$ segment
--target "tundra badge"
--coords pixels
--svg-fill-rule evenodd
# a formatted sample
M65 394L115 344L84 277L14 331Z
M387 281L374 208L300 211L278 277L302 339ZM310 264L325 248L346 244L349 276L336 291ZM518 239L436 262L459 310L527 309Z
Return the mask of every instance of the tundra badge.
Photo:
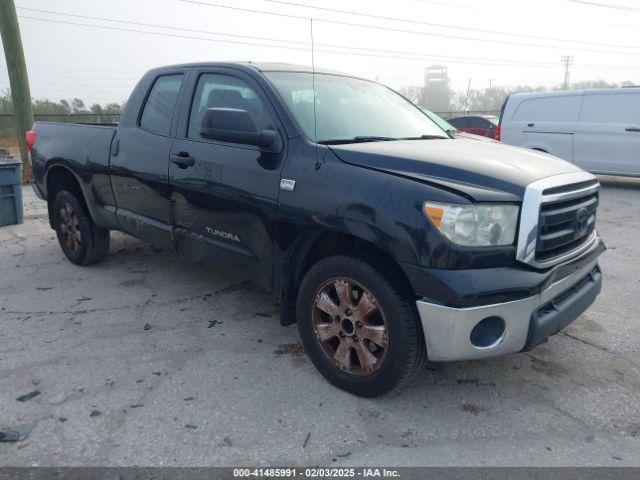
M205 229L210 235L215 236L231 241L236 242L240 242L240 241L239 237L235 234L224 231L219 230L215 228L210 227L206 227Z

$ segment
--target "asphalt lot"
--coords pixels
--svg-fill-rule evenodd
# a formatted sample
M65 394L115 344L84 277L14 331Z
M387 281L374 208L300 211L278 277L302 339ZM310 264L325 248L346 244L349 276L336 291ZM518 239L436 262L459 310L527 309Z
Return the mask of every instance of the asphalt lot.
M47 465L235 466L240 465L636 465L640 462L640 181L612 179L604 182L599 213L599 230L609 249L600 259L605 276L604 290L594 306L566 330L532 352L504 358L453 364L430 364L413 384L379 399L361 399L332 387L315 371L298 342L296 327L280 327L276 305L268 293L210 267L197 265L118 233L112 233L111 254L103 263L84 269L65 260L47 223L45 205L25 189L25 224L0 230L0 431L16 430L22 438L18 443L0 443L0 466ZM42 393L22 402L15 399L36 390Z

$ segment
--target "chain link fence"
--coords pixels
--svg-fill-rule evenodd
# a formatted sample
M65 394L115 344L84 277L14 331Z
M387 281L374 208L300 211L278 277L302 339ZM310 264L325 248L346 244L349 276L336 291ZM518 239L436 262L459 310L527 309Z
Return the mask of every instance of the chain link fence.
M475 115L491 115L500 116L500 110L479 110L477 111L457 111L437 112L433 112L437 115L441 117L446 120L460 116Z
M120 113L72 113L70 114L35 114L36 121L48 121L70 123L90 123L107 124L119 122ZM10 113L0 113L0 157L13 156L19 156L18 140L14 115ZM435 113L446 120L459 116L468 115L500 115L500 110L486 110L484 111L458 111L436 112Z

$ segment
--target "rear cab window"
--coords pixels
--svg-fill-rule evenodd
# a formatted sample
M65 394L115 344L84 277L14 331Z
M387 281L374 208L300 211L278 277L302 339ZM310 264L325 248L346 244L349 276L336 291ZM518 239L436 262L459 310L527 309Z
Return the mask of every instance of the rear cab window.
M148 96L141 115L139 125L143 128L157 134L168 136L170 132L173 114L184 76L183 74L172 74L170 75L164 75L157 78Z

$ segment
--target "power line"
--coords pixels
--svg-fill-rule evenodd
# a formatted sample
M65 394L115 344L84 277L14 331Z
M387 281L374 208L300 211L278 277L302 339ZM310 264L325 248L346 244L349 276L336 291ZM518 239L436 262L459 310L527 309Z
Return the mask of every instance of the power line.
M597 69L601 70L603 68L614 70L640 70L640 65L605 65L585 64L580 65L572 67L576 69L592 70Z
M277 39L255 36L214 32L203 30L183 28L171 25L163 25L138 22L116 19L75 14L64 12L55 11L22 7L17 7L18 10L25 10L35 12L65 16L86 19L102 21L119 23L138 26L167 29L192 33L198 33L212 35L230 36L233 37L257 40L284 42L296 44L304 44L309 45L309 42L297 41L293 40Z
M19 15L18 18L40 21L71 25L82 26L109 30L113 30L154 35L175 38L181 38L214 42L246 45L251 46L260 46L287 49L290 50L299 50L306 51L308 48L274 45L267 45L255 43L226 40L214 39L165 33L123 28L122 27L99 25L67 21L34 17Z
M478 42L482 42L505 45L545 48L557 50L565 47L542 44L517 42L494 39L490 39L446 34L403 29L370 25L358 23L334 20L321 19L313 17L313 20L318 22L335 24L369 29L380 30L434 37L437 37ZM180 2L239 11L291 18L308 21L311 17L280 13L234 6L211 3L195 0L179 0ZM590 49L578 47L572 47L572 50L589 52L594 53L614 54L629 55L640 55L640 53L622 52Z
M71 73L67 75L56 72L53 73L41 70L30 74L30 76L51 76L59 78L91 78L112 79L116 80L127 79L134 79L138 78L137 74L141 72L136 72L136 75L129 74L125 75L115 72L103 71L104 73L97 75L87 75L84 73L89 73L89 70L81 72L75 73ZM7 72L0 69L0 73L5 73ZM29 67L29 70L32 70L36 67ZM105 76L107 74L116 76ZM62 70L67 70L65 69L59 69Z
M602 3L583 0L568 0L569 2L576 3L588 6L606 8L619 10L630 11L637 12L635 11L640 11L640 8L636 8L627 6L619 5L608 4Z
M285 49L289 50L310 51L310 42L292 41L263 37L255 37L226 33L189 29L164 25L137 22L101 17L95 17L48 10L34 9L27 9L34 11L65 16L79 17L94 20L137 25L143 25L148 27L189 31L212 35L256 39L280 43L291 42L301 45L300 47L287 45L272 45L250 42L240 42L233 40L214 39L141 30L110 26L65 21L61 20L26 16L19 16L22 18L39 21L50 22L110 30L115 30L176 38L182 38L205 41ZM540 68L556 68L555 64L544 62L529 62L507 59L449 56L392 50L355 47L344 47L340 45L319 43L318 46L329 47L318 50L328 53L372 57L400 60L432 61L436 59L452 63L471 64L490 66L514 66ZM613 65L594 65L595 68L618 68ZM93 69L74 69L80 71L97 71ZM376 52L394 55L394 56L384 55ZM626 65L624 69L635 67ZM355 50L359 53L353 52L347 50ZM397 58L395 55L403 55Z
M169 29L194 33L199 33L211 35L233 37L284 43L285 42L303 45L307 46L309 51L311 46L311 42L279 39L235 34L183 28L179 27L157 24L144 23L110 18L81 15L64 12L38 9L18 7L19 9L51 14L94 20L126 24L156 28ZM460 60L480 60L484 62L493 62L540 66L538 65L556 66L547 62L525 62L517 60L504 59L449 56L430 54L424 54L420 52L408 52L404 51L353 47L346 47L336 44L316 43L317 46L351 50L370 51L406 55L422 56L432 58L441 58L447 60L453 59Z
M49 117L68 117L89 116L93 116L97 115L104 116L120 116L122 113L110 113L104 112L96 113L92 112L80 113L75 112L65 113L39 113L37 112L33 115L37 117L39 116L42 117L44 116ZM14 117L15 113L0 112L0 117Z
M136 71L130 70L126 71L122 70L108 70L93 68L81 68L61 66L28 66L29 70L53 70L76 71L95 72L118 73L130 73L137 74L141 71ZM0 66L0 70L7 70L1 66Z
M94 17L86 15L80 15L64 12L18 7L19 9L51 14L95 20L158 28L213 35L243 38L276 42L286 42L304 45L311 47L311 43L309 42L264 37L260 37L222 32L213 32L209 30L198 30L158 24L134 22L128 20L100 17ZM491 58L463 57L458 56L446 55L425 54L420 52L409 52L397 50L388 50L376 48L346 47L337 44L323 43L316 43L318 46L351 50L364 50L405 55L415 55L436 58L464 60L479 60L485 62L494 62L514 64L531 65L537 66L541 65L556 66L548 62L525 62L518 60Z
M65 81L103 81L112 84L116 84L120 83L125 84L130 84L139 80L140 76L132 77L118 77L85 75L81 74L71 75L61 75L57 73L42 72L32 73L30 72L28 77L37 79L39 81L47 81L47 83L60 80ZM7 77L7 72L5 71L0 71L0 78Z
M365 52L375 50L362 48L360 52L337 50L323 48L318 50L326 53L383 58L398 60L409 60L424 61L436 59L453 63L472 64L490 66L514 66L544 68L556 68L554 64L538 63L526 63L513 60L487 59L474 59L470 57L462 57L458 58L447 56L417 54L391 50L386 52L393 55L385 55ZM111 26L90 24L53 19L42 18L19 15L19 18L24 19L101 29L121 31L175 38L180 38L229 44L236 44L289 50L310 51L310 44L304 47L280 45L270 45L251 42L243 42L232 40L215 39L148 31ZM349 49L354 49L357 47L342 47L337 45L332 48ZM399 58L395 55L405 55Z
M70 85L67 88L53 87L54 89L50 89L45 86L41 88L34 86L33 89L34 91L45 92L50 92L49 95L62 95L66 92L69 92L71 96L76 96L79 94L85 95L104 94L124 95L127 96L131 93L131 90L115 90L99 88L101 89L97 90L94 88L87 90L82 91L82 90Z
M46 80L46 83L41 83L41 85L46 86L54 86L93 87L100 87L104 86L113 87L119 87L125 89L133 86L136 82L130 82L123 84L115 84L110 82L92 83L63 82L57 81L51 82ZM37 85L37 82L31 82Z
M81 74L75 75L61 75L44 72L30 73L29 74L30 78L43 79L72 79L79 80L103 80L111 82L133 82L139 80L140 76L132 77L122 77L98 76L86 76ZM6 72L0 72L0 76L6 75Z
M435 23L406 18L392 17L361 12L309 5L301 3L279 0L266 0L267 2L331 12L365 17L383 20L389 20L429 26L482 33L535 39L597 46L601 47L626 48L631 48L638 49L640 46L632 46L621 44L606 44L598 42L579 41L575 40L518 33L482 29L471 27L463 27L452 25Z
M438 5L454 8L459 8L468 9L471 7L465 6L467 5L454 4L444 2L429 0L417 0L423 3Z

